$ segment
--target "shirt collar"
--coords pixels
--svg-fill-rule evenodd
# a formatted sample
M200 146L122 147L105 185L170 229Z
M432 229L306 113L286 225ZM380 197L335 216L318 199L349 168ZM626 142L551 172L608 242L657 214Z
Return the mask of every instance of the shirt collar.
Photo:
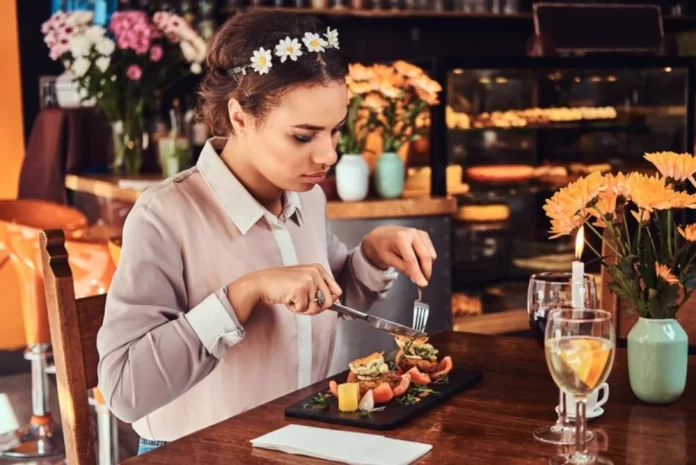
M207 184L223 207L225 211L243 235L264 216L269 221L283 221L292 218L298 225L302 224L301 200L297 192L286 191L283 196L283 209L281 215L277 217L271 213L256 200L226 166L219 155L227 140L223 137L213 137L207 141L201 153L196 165Z

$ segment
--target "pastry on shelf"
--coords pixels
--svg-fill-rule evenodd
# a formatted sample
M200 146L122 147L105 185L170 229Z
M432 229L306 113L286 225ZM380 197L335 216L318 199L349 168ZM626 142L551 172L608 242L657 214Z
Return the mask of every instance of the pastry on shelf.
M404 197L415 197L429 195L431 190L431 169L428 165L421 167L408 167L404 190ZM446 173L447 193L451 195L459 195L468 193L470 189L468 184L462 182L462 167L458 164L451 164L446 169Z
M536 174L535 167L528 165L484 165L467 168L465 172L468 180L483 183L515 183L527 181L535 178Z
M517 258L513 259L513 264L517 267L521 269L533 271L570 271L572 266L572 262L575 258L574 253L570 253L566 254L553 254L522 258Z
M480 315L482 312L482 307L481 298L477 296L471 296L464 293L453 293L451 299L451 312L453 316L465 316Z

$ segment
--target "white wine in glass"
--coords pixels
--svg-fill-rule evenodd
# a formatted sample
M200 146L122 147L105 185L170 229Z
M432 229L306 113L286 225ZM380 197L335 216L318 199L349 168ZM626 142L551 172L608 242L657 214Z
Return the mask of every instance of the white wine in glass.
M586 402L588 397L606 381L613 365L615 346L615 337L611 314L604 310L568 308L552 310L549 314L545 334L545 350L547 364L552 377L560 389L573 396L577 404L576 423L576 449L571 455L555 457L549 462L553 465L584 465L588 464L607 465L613 463L606 458L594 456L588 453L586 433L587 426L586 413Z
M548 313L552 310L558 308L570 308L572 304L572 274L568 272L544 272L531 275L529 283L527 307L530 329L541 350L544 350L545 338L545 331ZM534 438L542 442L557 445L571 445L575 443L575 428L569 420L566 409L566 395L563 390L559 390L559 405L556 422L552 425L537 428L533 433ZM583 308L596 308L598 304L596 284L594 278L588 274L584 274L582 291ZM590 441L593 437L592 433L588 431L586 440Z

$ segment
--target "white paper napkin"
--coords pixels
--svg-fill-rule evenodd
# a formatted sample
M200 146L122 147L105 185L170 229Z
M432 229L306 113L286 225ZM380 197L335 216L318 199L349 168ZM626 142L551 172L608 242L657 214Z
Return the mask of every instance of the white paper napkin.
M409 465L433 449L431 445L408 441L392 439L378 435L334 430L296 425L289 425L250 441L254 447L276 450L292 454L303 455L354 465Z

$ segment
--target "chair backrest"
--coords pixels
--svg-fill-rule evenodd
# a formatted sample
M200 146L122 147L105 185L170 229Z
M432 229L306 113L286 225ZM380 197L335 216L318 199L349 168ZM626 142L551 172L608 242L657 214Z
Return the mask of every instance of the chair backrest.
M72 274L65 245L65 236L63 230L43 230L40 235L41 251L50 329L58 388L58 393L68 465L96 465L95 440L96 436L92 428L91 410L88 401L88 390L97 386L97 367L99 359L96 342L97 334L104 318L106 294L76 299Z
M609 288L612 278L607 269L603 266L601 270L601 304L602 308L612 313L615 327L617 340L625 342L630 331L635 323L638 319L638 315L630 315L626 310L630 309L630 303L623 300L611 292ZM692 348L696 340L696 295L692 295L692 297L682 306L677 314L677 319L679 323L685 330L689 338L689 343ZM606 236L602 248L602 254L608 262L615 263L615 254L606 244L607 237ZM605 236L609 233L605 232Z

